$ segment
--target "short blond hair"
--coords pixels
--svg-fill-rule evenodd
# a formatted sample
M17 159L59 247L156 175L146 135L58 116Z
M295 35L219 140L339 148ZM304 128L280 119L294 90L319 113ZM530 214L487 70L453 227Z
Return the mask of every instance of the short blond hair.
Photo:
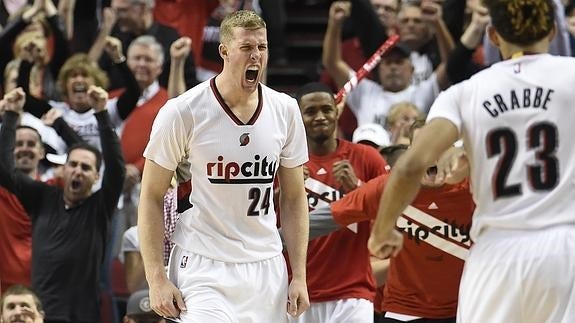
M393 104L390 108L389 112L386 118L386 127L388 127L397 121L399 117L403 112L408 111L414 111L418 113L417 120L424 120L425 116L417 107L417 106L409 102L398 102L400 103Z
M220 25L220 43L228 43L233 37L233 28L238 27L250 30L256 30L262 28L266 28L266 24L264 20L259 16L255 12L247 10L240 10L232 13L226 16Z

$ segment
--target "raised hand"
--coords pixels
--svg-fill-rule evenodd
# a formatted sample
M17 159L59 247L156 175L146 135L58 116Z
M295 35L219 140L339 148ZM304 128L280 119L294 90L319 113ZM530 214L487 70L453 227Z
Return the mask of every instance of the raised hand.
M29 23L32 19L37 14L44 9L44 0L35 0L32 6L25 10L22 14L22 18L25 22Z
M41 120L46 126L51 127L54 123L54 121L62 116L62 111L57 109L53 108L52 108L41 117Z
M172 43L170 47L170 53L171 59L181 61L185 60L189 54L191 49L192 40L188 37L181 37Z
M115 11L110 7L105 7L102 12L103 14L103 18L102 27L108 29L106 30L111 30L115 24L117 19L117 16Z
M30 39L25 41L21 48L20 55L21 59L28 62L32 64L42 64L44 60L46 54L45 49L41 47L37 40L33 39Z
M490 18L489 13L487 8L479 3L478 3L472 7L472 17L471 24L475 26L479 29L479 30L484 31L490 21Z
M347 1L334 1L330 7L329 12L329 18L330 20L338 23L342 23L351 13L351 2Z
M12 111L21 114L23 111L23 107L25 103L25 94L23 90L19 87L5 94L3 99L4 103L2 104L4 111Z
M121 41L117 38L111 36L107 36L104 48L105 51L115 63L117 63L121 62L124 57L123 54Z
M432 25L439 23L442 19L442 7L440 3L436 1L432 0L423 0L420 6L423 20L426 21Z
M103 88L92 85L91 85L87 93L89 98L88 100L90 105L94 110L97 113L105 110L108 97L108 94Z

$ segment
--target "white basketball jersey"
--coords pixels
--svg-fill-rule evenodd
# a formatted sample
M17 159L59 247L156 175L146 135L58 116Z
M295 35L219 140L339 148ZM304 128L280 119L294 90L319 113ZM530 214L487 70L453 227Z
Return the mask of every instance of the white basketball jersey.
M498 63L475 75L469 80L453 86L440 95L431 108L428 120L440 117L448 119L458 127L471 163L472 192L477 206L474 217L471 235L475 242L483 230L491 228L512 229L535 229L564 224L575 224L575 146L570 142L575 135L575 59L570 57L558 57L544 54L519 57Z
M273 200L273 181L279 166L291 168L304 164L308 157L305 131L297 103L294 99L262 85L259 89L260 96L258 108L249 122L243 124L227 106L219 94L213 79L202 83L175 99L169 100L156 118L144 156L167 169L174 170L187 153L192 177L192 192L190 199L193 207L181 215L172 240L182 248L215 260L230 262L248 262L271 258L281 253L282 247L277 229Z

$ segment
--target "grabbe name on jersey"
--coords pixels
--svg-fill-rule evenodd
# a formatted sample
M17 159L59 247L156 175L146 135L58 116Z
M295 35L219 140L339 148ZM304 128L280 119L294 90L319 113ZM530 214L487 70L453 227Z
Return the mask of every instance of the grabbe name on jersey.
M262 159L260 155L255 155L253 160L241 162L231 161L224 161L224 156L218 156L217 162L208 162L206 172L210 182L216 184L256 184L273 183L277 162L276 160L268 161L268 156Z
M492 98L485 100L482 104L486 111L494 118L509 111L519 110L529 108L547 110L548 104L552 98L551 96L554 91L553 89L545 89L541 87L537 87L533 88L526 88L519 90L514 89L509 91L508 95L497 94L493 95Z

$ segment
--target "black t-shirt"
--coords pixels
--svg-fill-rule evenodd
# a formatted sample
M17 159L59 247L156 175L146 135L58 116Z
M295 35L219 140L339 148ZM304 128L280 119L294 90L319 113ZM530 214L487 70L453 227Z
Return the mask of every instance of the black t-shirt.
M99 322L99 271L103 258L109 221L114 213L122 190L125 173L124 163L118 138L115 133L107 113L96 113L101 137L103 161L106 165L101 188L76 207L66 209L61 188L33 180L24 174L14 170L13 163L13 154L17 116L14 112L6 112L0 132L0 168L0 185L16 195L32 219L32 286L43 303L46 319L73 322Z

